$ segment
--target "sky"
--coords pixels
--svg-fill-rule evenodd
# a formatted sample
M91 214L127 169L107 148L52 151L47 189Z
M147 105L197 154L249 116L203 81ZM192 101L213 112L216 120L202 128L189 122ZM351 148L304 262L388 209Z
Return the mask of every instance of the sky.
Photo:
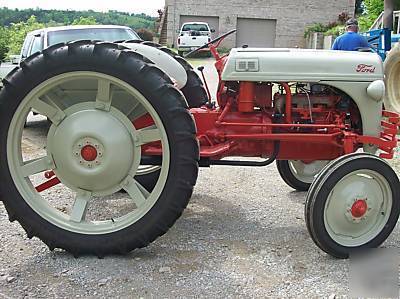
M157 16L157 10L164 7L165 0L91 0L63 0L65 1L52 0L0 0L0 7L17 8L21 9L26 8L58 9L81 10L91 10L104 12L110 10L115 10L132 13L145 13L153 16Z

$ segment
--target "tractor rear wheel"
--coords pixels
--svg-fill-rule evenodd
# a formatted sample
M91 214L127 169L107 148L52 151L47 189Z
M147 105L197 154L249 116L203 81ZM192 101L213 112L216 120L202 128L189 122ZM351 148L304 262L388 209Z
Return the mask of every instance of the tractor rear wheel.
M399 85L400 79L400 43L398 43L388 54L384 64L386 83L386 94L384 100L386 110L392 110L400 113L400 83Z
M4 80L5 86L0 95L0 196L8 212L10 221L18 220L30 238L36 236L46 243L50 249L59 248L67 250L75 255L92 254L100 257L109 254L125 254L136 248L144 247L167 231L182 213L190 198L197 178L199 152L194 123L182 94L173 85L170 79L156 67L145 62L142 56L114 44L81 41L53 46L25 60L20 69L13 72ZM28 152L24 137L24 120L32 109L49 118L51 125L42 148ZM143 148L156 143L161 150L161 166L150 168L141 164ZM156 173L157 177L154 184L147 186L143 176ZM135 121L143 116L152 121L148 126L136 126ZM43 174L49 177L49 172L56 176L46 182ZM122 188L127 193L119 193Z
M307 191L310 187L315 178L323 168L327 165L329 161L315 161L308 163L298 160L277 160L276 164L281 177L285 182L288 185L294 189L300 191Z
M316 245L330 255L340 258L346 258L353 252L368 248L375 248L385 241L396 225L400 211L400 185L398 177L391 167L383 160L375 156L362 153L357 153L339 158L328 165L313 183L308 193L305 208L305 214L308 231Z

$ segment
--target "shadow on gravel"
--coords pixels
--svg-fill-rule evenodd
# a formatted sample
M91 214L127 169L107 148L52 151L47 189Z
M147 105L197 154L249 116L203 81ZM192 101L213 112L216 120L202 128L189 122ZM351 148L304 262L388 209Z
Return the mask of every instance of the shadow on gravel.
M46 251L32 260L55 259L62 261L71 260L82 261L84 260L102 264L102 260L139 260L150 262L161 258L166 255L185 259L183 252L192 250L201 251L206 250L217 251L221 249L225 251L231 250L235 253L247 255L264 250L283 250L287 247L308 246L312 244L305 227L304 220L295 218L290 224L279 218L279 211L272 212L261 208L257 211L250 211L239 205L234 205L220 197L214 197L202 194L195 194L183 215L167 233L146 248L134 250L126 256L114 255L99 259L94 256L81 256L75 259L70 253L57 249L53 252ZM304 201L304 193L298 192L290 192L290 199L297 203ZM191 260L197 257L189 255ZM253 212L257 215L252 217Z
M290 191L292 192L288 192L286 195L289 199L291 201L298 204L302 204L304 205L306 200L307 194L307 192L295 191Z
M281 248L289 245L293 246L298 241L311 244L305 226L304 219L294 219L298 225L291 225L280 219L278 211L270 215L271 211L260 209L254 212L256 217L251 217L245 207L230 204L230 202L221 198L195 194L188 208L173 230L173 232L169 232L163 240L167 238L174 238L172 234L180 237L180 242L197 241L197 245L208 243L207 246L220 247L231 247L234 249L240 243L241 249L249 253L264 250L271 246ZM298 202L304 201L304 193L296 192L291 192L291 200Z

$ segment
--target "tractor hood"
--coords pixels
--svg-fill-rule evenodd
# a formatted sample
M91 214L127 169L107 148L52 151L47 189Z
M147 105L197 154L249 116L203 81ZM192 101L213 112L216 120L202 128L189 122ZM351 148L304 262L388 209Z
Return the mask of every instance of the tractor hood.
M371 82L377 80L383 80L384 75L383 68L383 64L380 57L374 53L356 52L321 50L297 49L286 49L239 48L232 49L222 75L222 80L227 81L253 81L276 82L292 82L296 81L305 82L332 81L358 81Z

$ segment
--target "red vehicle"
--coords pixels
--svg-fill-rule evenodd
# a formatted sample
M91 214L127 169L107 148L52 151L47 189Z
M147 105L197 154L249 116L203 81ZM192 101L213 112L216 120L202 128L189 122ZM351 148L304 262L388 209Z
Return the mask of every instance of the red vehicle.
M0 193L11 220L19 220L29 237L38 236L52 249L62 248L76 255L123 253L145 246L167 231L181 214L190 199L200 166L222 165L243 166L266 166L275 161L284 180L295 189L308 191L305 212L307 227L315 243L323 250L336 257L345 258L353 251L379 246L389 235L395 226L400 212L399 181L395 172L382 158L392 158L397 142L396 135L400 118L398 114L381 110L384 88L382 62L372 53L333 53L328 51L289 49L233 49L229 55L220 57L216 48L230 32L204 46L210 48L216 60L219 83L215 102L185 61L176 56L176 62L191 75L186 78L187 86L179 90L176 82L183 81L168 75L160 65L154 65L150 59L122 45L84 41L55 45L28 58L3 81L5 86L0 95ZM22 147L24 119L32 109L48 117L51 122L44 150L33 157ZM71 194L61 199L54 191L57 187ZM357 72L361 65L367 65L373 72ZM249 160L245 157L259 157L261 161ZM230 161L227 157L242 157ZM63 207L56 206L62 199Z

